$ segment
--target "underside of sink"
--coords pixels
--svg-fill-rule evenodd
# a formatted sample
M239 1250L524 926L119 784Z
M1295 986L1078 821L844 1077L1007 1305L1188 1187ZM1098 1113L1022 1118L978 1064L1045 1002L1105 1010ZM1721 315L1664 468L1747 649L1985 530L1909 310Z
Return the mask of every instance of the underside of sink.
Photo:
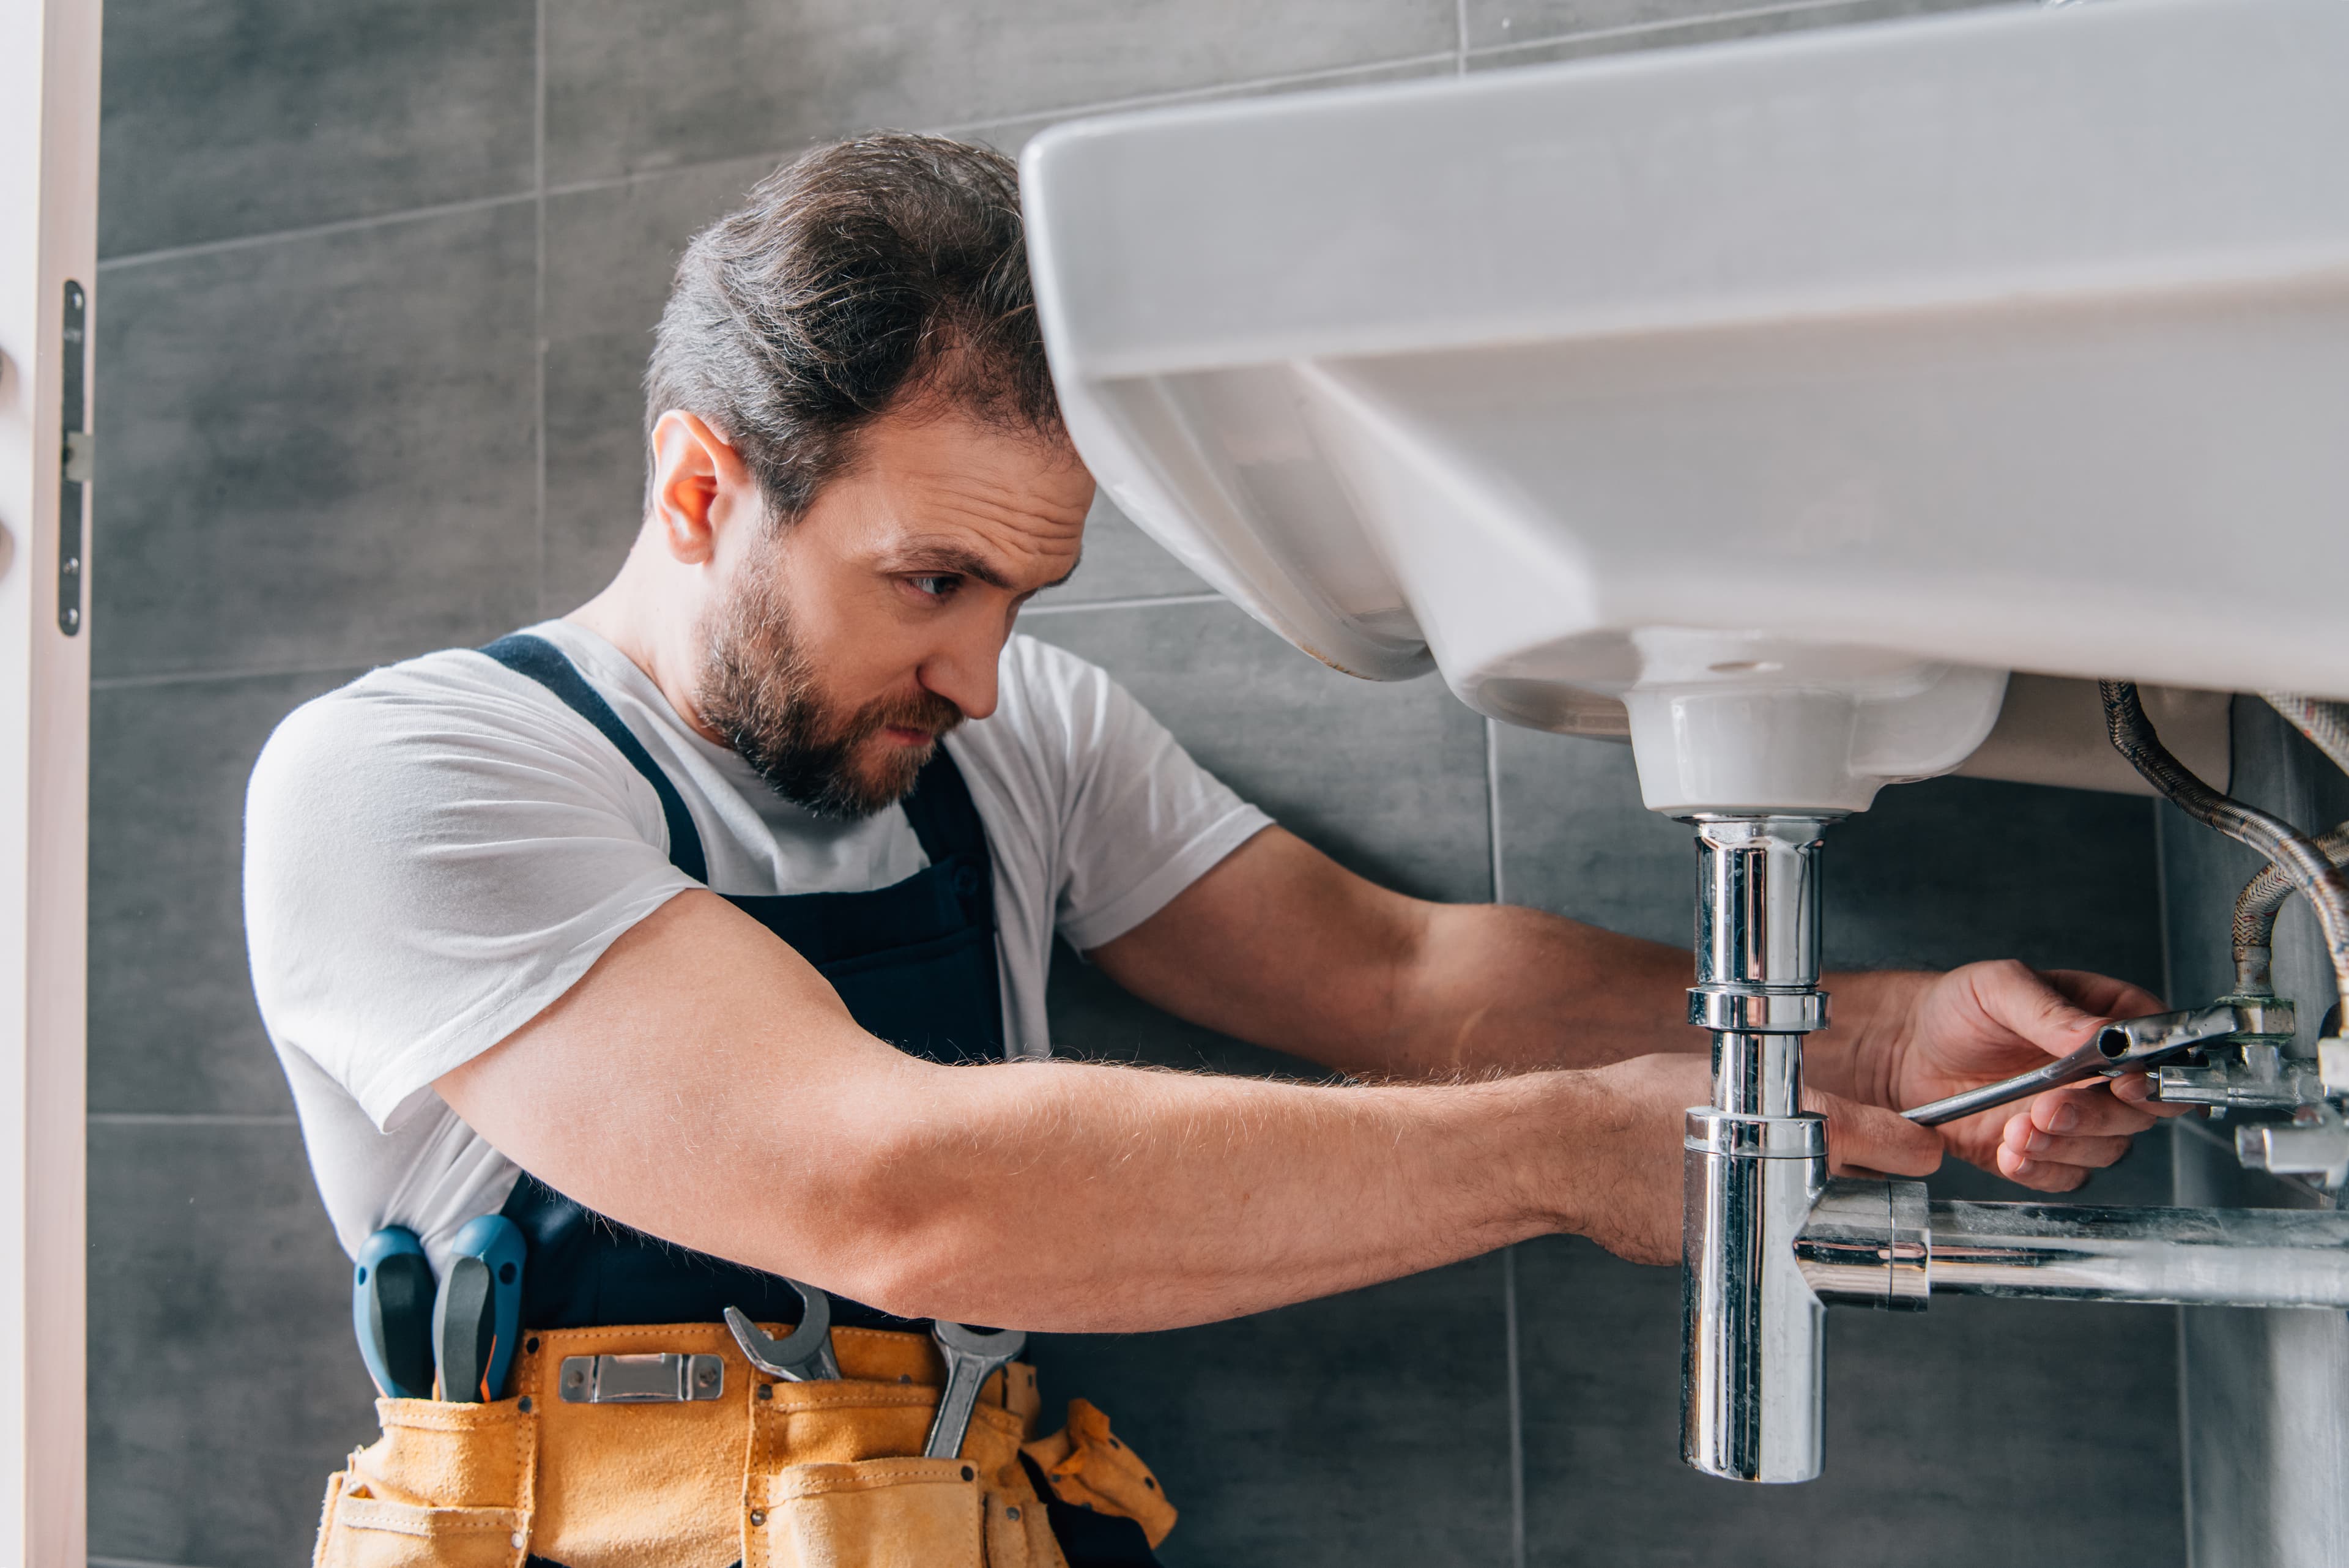
M1025 175L1040 306L1072 434L1112 497L1192 567L1316 658L1371 679L1440 670L1465 701L1505 721L1571 731L1627 707L1651 806L1861 808L1880 783L1956 767L1989 732L2010 670L2349 695L2349 647L2336 608L2349 562L2349 22L2335 0L2118 0L2106 5L2002 10L1419 84L1116 117L1058 129L1031 145Z

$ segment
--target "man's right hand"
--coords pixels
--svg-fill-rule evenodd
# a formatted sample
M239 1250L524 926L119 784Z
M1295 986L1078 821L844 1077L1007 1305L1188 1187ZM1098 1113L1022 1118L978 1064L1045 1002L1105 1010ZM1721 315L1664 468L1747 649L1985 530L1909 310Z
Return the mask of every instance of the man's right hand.
M1586 1155L1568 1175L1578 1196L1569 1226L1629 1261L1654 1265L1679 1262L1682 1253L1685 1112L1711 1102L1710 1065L1701 1055L1662 1054L1639 1057L1573 1075L1600 1090L1581 1127L1561 1131L1561 1137L1589 1137ZM1939 1168L1944 1148L1937 1134L1886 1109L1806 1088L1803 1108L1827 1117L1830 1168L1837 1174L1876 1173L1920 1178Z

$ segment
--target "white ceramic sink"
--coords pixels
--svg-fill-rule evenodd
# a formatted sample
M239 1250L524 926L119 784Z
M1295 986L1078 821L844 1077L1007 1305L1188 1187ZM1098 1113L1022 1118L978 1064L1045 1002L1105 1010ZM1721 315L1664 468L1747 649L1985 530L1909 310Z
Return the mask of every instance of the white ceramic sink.
M1503 720L1568 731L1630 722L1649 805L1662 810L1864 807L1882 782L1949 771L1984 738L2011 671L2349 694L2349 7L2339 0L2110 0L2059 9L2024 6L1443 80L1108 117L1057 128L1030 144L1023 175L1040 307L1071 432L1110 495L1188 565L1302 649L1355 675L1401 679L1436 666L1464 701Z

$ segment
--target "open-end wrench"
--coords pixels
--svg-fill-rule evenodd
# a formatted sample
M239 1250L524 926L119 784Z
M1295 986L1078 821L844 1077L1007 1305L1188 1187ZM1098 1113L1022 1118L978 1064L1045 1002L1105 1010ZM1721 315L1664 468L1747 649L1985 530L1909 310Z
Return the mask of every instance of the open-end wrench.
M939 1320L932 1324L932 1334L945 1363L947 1376L923 1452L926 1459L957 1458L978 1397L987 1377L1013 1360L1025 1346L1025 1331L982 1332Z
M842 1376L830 1339L830 1297L819 1289L785 1279L804 1304L801 1322L783 1340L773 1339L734 1306L724 1310L724 1318L742 1353L754 1367L766 1375L793 1381L839 1380Z
M2066 1056L2015 1076L1910 1109L1902 1115L1920 1125L1934 1126L2063 1085L2098 1076L2113 1077L2150 1069L2208 1043L2244 1030L2245 1024L2233 1005L2217 1005L2149 1016L2105 1025L2085 1044Z

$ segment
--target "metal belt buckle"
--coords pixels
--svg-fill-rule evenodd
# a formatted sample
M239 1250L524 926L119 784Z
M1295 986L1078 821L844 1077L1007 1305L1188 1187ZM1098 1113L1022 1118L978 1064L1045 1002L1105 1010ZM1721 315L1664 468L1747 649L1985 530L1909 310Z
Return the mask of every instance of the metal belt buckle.
M559 1397L564 1403L582 1404L702 1402L719 1400L724 1390L724 1362L719 1355L665 1353L565 1357L560 1366Z

